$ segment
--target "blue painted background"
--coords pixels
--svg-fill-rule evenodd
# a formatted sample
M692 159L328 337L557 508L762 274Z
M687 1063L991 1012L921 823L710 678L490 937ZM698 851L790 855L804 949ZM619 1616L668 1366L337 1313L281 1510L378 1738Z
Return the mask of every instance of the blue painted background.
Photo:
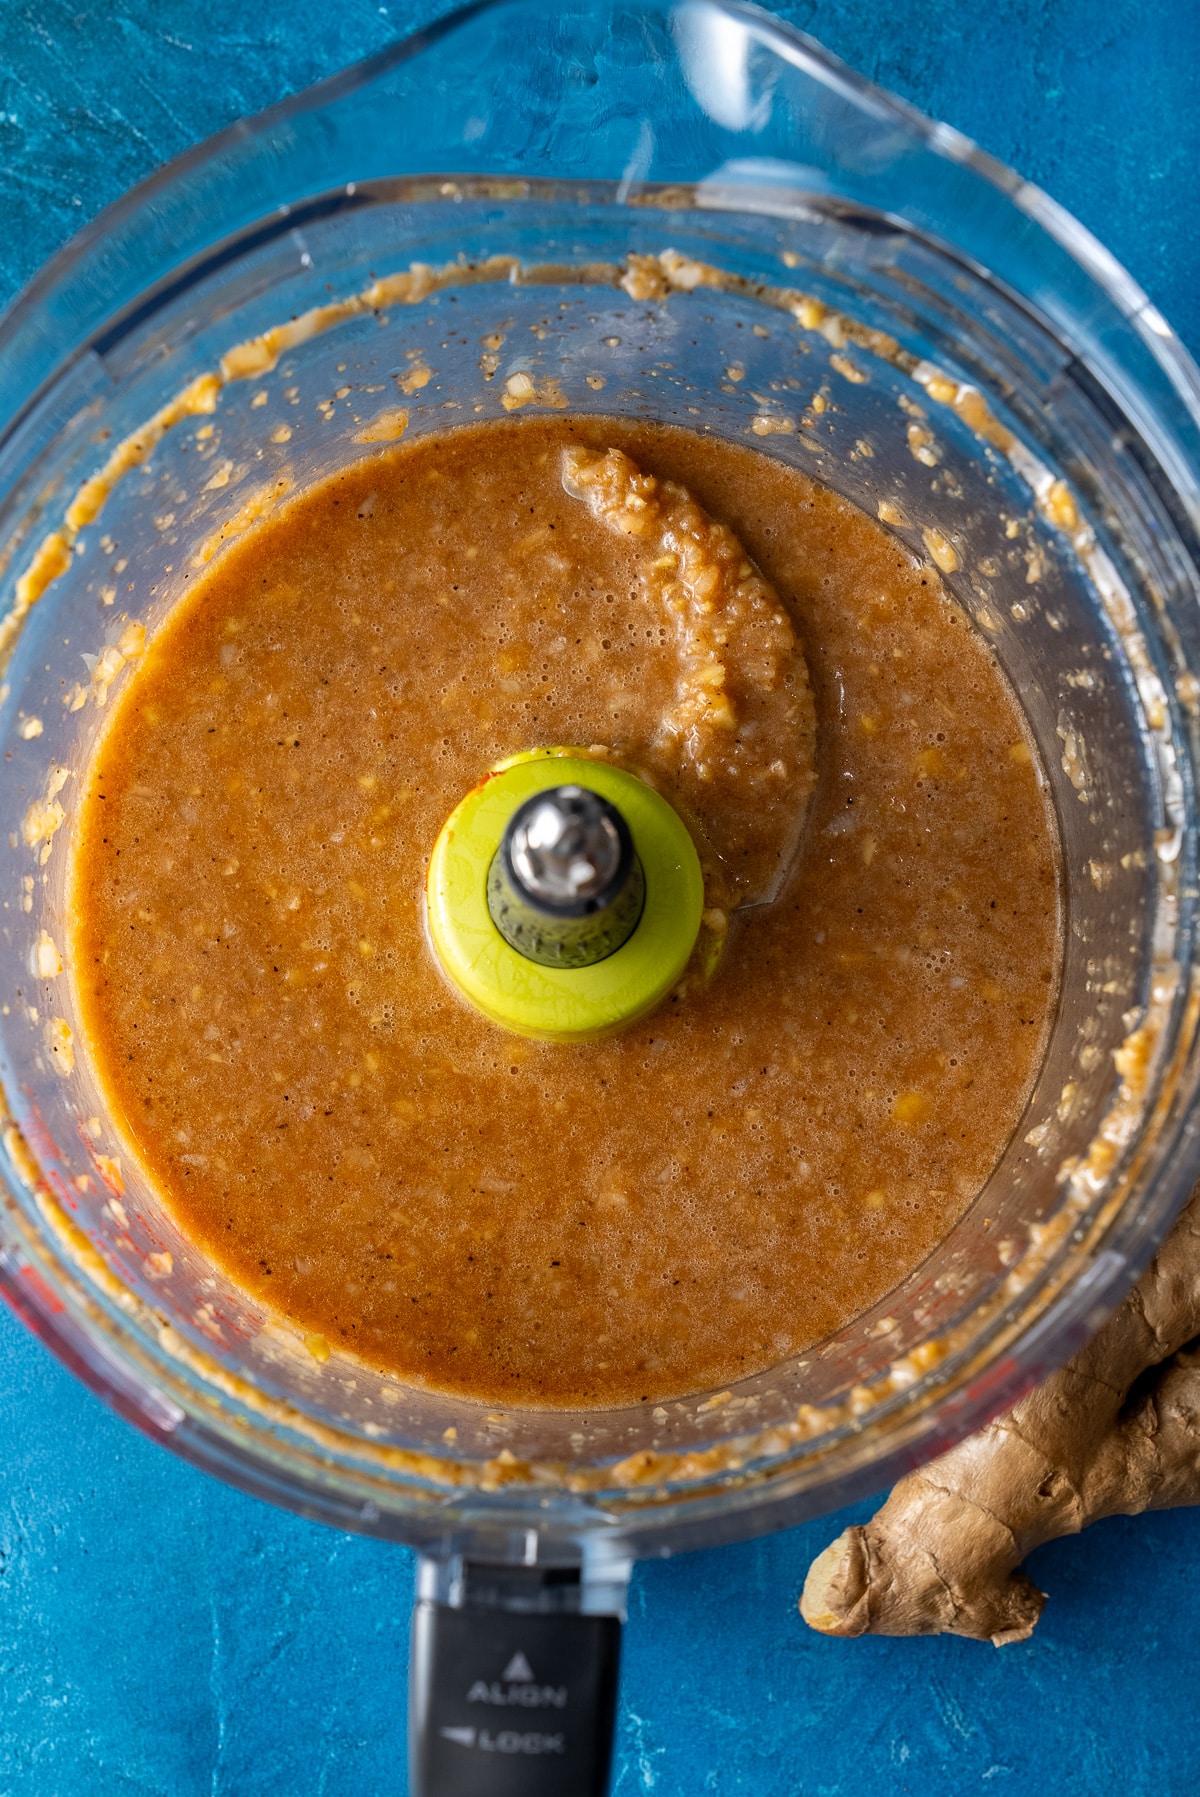
M305 1524L221 1487L142 1441L73 1382L6 1314L0 1314L0 1797L401 1797L410 1556ZM637 1569L627 1638L615 1787L618 1797L875 1797L1052 1792L1069 1797L1193 1797L1200 1784L1200 1676L1196 1664L1200 1510L1112 1523L1036 1554L1030 1568L1052 1600L1033 1642L1003 1650L954 1640L829 1642L807 1633L794 1610L807 1561L851 1517L832 1518L761 1542ZM1196 353L1200 348L1199 7L1180 0L793 0L777 9L866 72L965 131L1068 205L1126 263ZM213 130L377 48L444 9L436 0L266 0L219 10L196 0L0 0L0 300L6 299L81 222L160 162Z

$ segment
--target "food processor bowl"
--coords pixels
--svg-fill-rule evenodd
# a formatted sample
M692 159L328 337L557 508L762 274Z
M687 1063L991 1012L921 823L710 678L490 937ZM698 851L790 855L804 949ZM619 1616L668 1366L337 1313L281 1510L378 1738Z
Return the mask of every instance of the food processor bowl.
M0 327L0 567L6 856L0 866L0 1068L4 1105L0 1269L6 1296L63 1361L141 1428L208 1470L308 1516L414 1544L426 1553L417 1644L417 1789L444 1788L438 1754L530 1779L563 1764L544 1717L488 1756L463 1740L479 1720L432 1725L451 1617L471 1610L484 1659L501 1651L482 1624L587 1625L588 1789L597 1788L615 1664L612 1633L631 1559L772 1529L873 1490L980 1425L1068 1356L1118 1301L1169 1226L1197 1177L1196 781L1200 692L1200 377L1164 321L1099 245L1047 197L758 10L714 0L596 4L490 0L223 134L168 167L84 230L17 300ZM829 484L936 566L1007 672L1038 743L1061 835L1066 879L1061 998L1029 1106L988 1184L938 1249L896 1290L829 1340L728 1390L616 1411L492 1410L386 1377L336 1349L319 1354L196 1253L140 1175L92 1077L73 1006L64 911L67 846L89 750L142 645L197 571L290 493L397 440L480 420L559 410L661 419L748 444Z

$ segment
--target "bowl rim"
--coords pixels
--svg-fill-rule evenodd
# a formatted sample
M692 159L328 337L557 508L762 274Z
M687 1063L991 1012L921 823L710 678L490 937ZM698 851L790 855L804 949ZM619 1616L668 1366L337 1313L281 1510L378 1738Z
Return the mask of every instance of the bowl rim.
M862 75L814 37L748 0L689 0L751 26L783 60L808 67L825 81L900 123L938 155L967 168L1049 235L1113 301L1159 364L1200 430L1200 367L1170 323L1131 274L1090 229L1053 197L952 125L930 117L912 103ZM466 0L415 31L251 115L236 120L173 156L99 211L68 238L0 310L0 357L19 325L88 253L113 234L114 228L137 215L153 197L247 137L348 96L487 14L538 5L546 13L558 12L557 0ZM629 10L665 13L673 9L673 0L636 0ZM621 0L599 0L595 11L615 11Z

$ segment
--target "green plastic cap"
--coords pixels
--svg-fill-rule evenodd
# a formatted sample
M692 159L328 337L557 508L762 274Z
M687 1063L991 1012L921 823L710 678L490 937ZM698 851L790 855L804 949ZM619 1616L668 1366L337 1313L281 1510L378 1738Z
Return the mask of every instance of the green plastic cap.
M631 773L573 750L552 748L523 753L500 764L463 799L444 825L431 858L426 886L429 933L444 972L463 997L492 1021L523 1036L559 1041L587 1040L609 1034L653 1009L678 981L696 943L703 907L703 879L695 846L683 822L665 798ZM629 939L602 961L575 968L538 965L508 944L491 918L487 890L488 874L512 816L533 795L568 783L587 788L610 802L625 820L645 877L645 899L641 918Z

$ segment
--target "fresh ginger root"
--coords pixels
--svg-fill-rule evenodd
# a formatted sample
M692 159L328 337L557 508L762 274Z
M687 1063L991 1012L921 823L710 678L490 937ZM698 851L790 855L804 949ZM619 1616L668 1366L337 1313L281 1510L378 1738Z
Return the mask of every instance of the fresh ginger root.
M1200 1502L1200 1299L1200 1187L1154 1259L1117 1311L1071 1361L984 1430L898 1483L879 1512L867 1524L847 1529L811 1564L800 1603L803 1619L821 1633L839 1636L952 1633L1002 1644L1029 1638L1046 1597L1019 1568L1032 1549L1102 1518Z

